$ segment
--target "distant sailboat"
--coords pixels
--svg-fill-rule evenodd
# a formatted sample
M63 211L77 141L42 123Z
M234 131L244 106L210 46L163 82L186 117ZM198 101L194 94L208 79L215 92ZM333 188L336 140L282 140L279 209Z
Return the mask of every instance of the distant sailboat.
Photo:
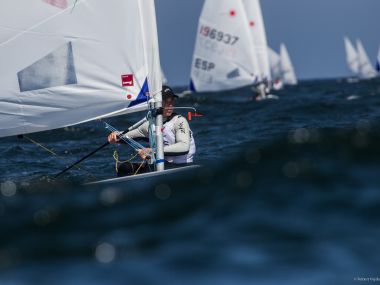
M344 37L344 41L346 54L346 59L347 65L350 70L353 74L354 76L358 76L359 72L359 66L358 55L357 51L351 42L348 37Z
M191 75L190 90L194 92L215 91L228 90L254 84L258 79L260 74L253 47L252 39L249 28L247 16L243 4L241 0L205 0L198 26L196 40L191 69Z
M379 50L377 55L376 68L377 72L380 73L380 48L379 46Z
M283 87L282 71L281 66L281 62L280 55L268 46L268 51L269 61L271 73L272 81L272 85L273 89L278 90L282 89Z
M286 47L283 43L280 45L280 49L281 69L282 73L283 83L287 85L297 85L298 81L289 55Z
M375 78L377 74L374 68L371 64L367 54L365 50L361 41L357 39L358 63L359 61L358 70L358 74L360 79L370 79Z
M256 99L259 100L271 98L272 99L278 99L278 97L273 95L268 96L271 86L271 76L269 58L267 46L268 46L267 41L265 26L260 3L260 0L242 0L245 7L253 43L254 52L257 59L259 70L259 83L252 89L260 94Z
M264 81L262 80L270 81L271 77L269 59L267 45L268 47L264 22L261 8L259 0L243 0L247 15L250 29L253 40L253 44L260 72L260 76L259 80Z

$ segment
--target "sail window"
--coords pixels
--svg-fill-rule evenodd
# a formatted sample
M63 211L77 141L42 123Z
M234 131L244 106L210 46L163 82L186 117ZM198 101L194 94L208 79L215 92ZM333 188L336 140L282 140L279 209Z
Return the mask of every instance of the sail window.
M71 42L69 42L34 63L18 73L18 78L20 91L23 92L36 90L72 84L77 84L77 79L74 62L73 51Z

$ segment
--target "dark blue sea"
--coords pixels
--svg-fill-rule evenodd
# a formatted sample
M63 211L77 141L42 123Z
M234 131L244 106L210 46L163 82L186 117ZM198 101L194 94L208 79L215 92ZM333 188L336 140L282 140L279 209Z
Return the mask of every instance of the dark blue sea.
M249 88L223 93L195 95L179 99L177 105L194 107L205 116L190 121L197 145L196 163L204 167L185 173L125 183L120 185L82 186L86 182L115 177L114 149L118 151L120 159L128 159L133 151L126 145L106 147L57 180L51 178L58 172L104 143L108 132L101 121L40 133L30 134L23 138L0 138L0 285L50 285L199 284L238 285L242 284L283 285L357 284L380 281L380 80L375 80L349 84L344 79L304 81L297 85L274 93L281 99L258 102L250 100L251 92ZM107 119L108 123L122 130L140 119L144 114ZM30 142L36 141L57 155L52 154Z

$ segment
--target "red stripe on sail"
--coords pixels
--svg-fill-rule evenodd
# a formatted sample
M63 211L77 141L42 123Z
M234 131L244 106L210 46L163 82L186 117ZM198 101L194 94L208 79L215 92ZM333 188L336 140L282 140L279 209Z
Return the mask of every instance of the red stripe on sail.
M42 1L53 6L57 7L61 9L66 9L68 6L68 1L66 0L44 0Z

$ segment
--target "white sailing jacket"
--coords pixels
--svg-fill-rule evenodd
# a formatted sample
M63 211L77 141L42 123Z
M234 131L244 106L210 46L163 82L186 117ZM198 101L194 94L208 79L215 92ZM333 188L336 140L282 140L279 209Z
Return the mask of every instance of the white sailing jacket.
M163 124L163 128L164 154L164 159L171 163L179 164L188 163L192 163L193 159L196 149L194 138L188 122L183 116L174 114ZM136 129L129 132L125 135L132 139L137 138L149 138L149 122L146 122Z

